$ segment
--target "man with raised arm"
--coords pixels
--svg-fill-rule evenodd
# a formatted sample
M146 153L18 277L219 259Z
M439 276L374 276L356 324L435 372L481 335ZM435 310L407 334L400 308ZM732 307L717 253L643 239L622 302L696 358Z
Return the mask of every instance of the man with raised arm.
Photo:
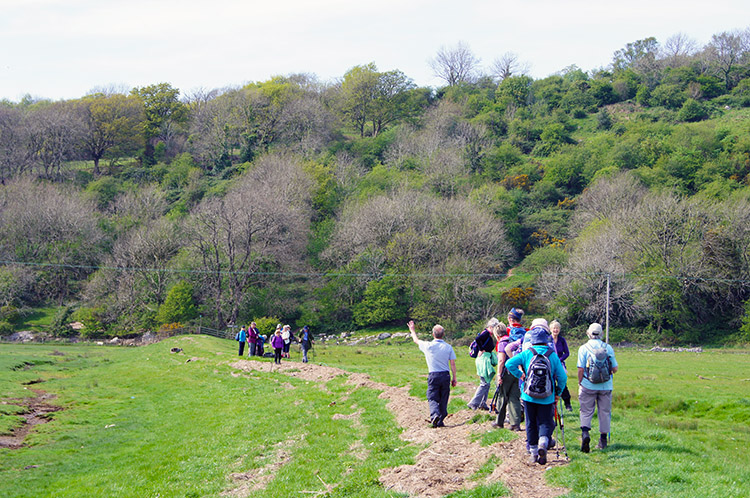
M407 325L413 340L425 355L428 368L428 381L427 396L430 412L430 421L433 427L444 427L444 420L447 416L447 407L451 387L455 387L457 382L456 377L455 353L452 347L443 340L444 330L442 326L437 324L432 328L433 341L421 341L416 335L414 321L409 321Z

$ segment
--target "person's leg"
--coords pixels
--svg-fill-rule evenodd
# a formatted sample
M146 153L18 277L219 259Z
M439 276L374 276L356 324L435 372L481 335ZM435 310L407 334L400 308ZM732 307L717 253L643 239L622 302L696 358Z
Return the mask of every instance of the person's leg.
M241 341L239 343L239 355L240 357L243 356L244 349L245 345L245 342Z
M568 411L572 411L571 398L571 396L567 384L566 386L561 394L561 397L563 400L565 407Z
M504 377L503 379L503 383L497 386L498 391L499 390L497 411L496 426L502 428L504 424L509 403L509 391Z
M581 450L585 453L589 452L591 420L592 420L596 401L596 391L589 390L581 386L579 389L579 394L580 416L579 414L580 425L582 432L582 441Z
M524 404L525 410L527 443L531 458L532 464L538 461L538 455L539 427L537 420L537 413L539 405L537 403L525 402Z
M307 363L308 362L308 358L307 354L308 350L306 346L304 345L302 345L302 357L303 355L302 361L303 363Z
M451 384L449 372L440 372L440 392L439 413L440 419L437 426L441 427L444 426L444 421L448 414L448 410L447 410L450 394Z
M427 390L426 394L430 413L430 420L433 426L436 427L440 421L440 408L441 392L439 380L436 373L428 374Z
M520 425L523 420L523 409L520 397L520 389L515 377L509 383L509 420L512 430L520 430Z
M484 408L486 405L486 400L490 385L481 376L479 385L476 390L474 396L467 406L473 410Z
M249 349L248 356L255 356L256 352L256 343L249 343Z
M606 391L598 391L597 402L597 412L599 424L600 440L597 448L602 449L607 448L607 435L609 434L611 426L611 413L612 393L611 389Z
M547 458L546 460L547 451L551 446L551 437L555 428L554 415L554 404L540 404L537 408L537 421L539 438L538 447L538 463L542 465L546 464Z

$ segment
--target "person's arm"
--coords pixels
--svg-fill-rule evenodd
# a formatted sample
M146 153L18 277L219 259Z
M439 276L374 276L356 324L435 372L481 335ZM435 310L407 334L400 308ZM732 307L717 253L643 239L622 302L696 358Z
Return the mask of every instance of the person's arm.
M457 383L456 368L455 360L451 359L452 360L449 360L451 369L452 377L451 387L456 387Z
M581 384L584 377L584 368L580 367L577 368L578 372L578 382L579 386Z
M564 337L560 337L558 338L562 341L561 345L562 345L561 351L559 355L561 362L566 360L569 356L570 354L567 342Z
M419 340L416 334L414 320L407 322L407 326L410 332L412 340L417 344L419 343ZM455 379L455 374L454 377Z
M497 374L498 381L498 385L502 385L502 376L503 378L502 372L505 365L506 360L507 356L504 352L500 352L499 354L498 352L498 376Z

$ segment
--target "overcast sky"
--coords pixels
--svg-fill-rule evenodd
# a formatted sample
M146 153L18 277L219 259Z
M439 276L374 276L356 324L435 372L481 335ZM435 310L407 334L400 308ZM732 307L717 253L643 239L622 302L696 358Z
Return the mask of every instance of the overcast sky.
M381 71L399 69L421 86L441 86L427 63L441 47L452 47L462 40L488 68L493 60L509 50L529 64L531 77L542 78L573 64L587 71L610 64L614 51L635 40L653 36L660 42L682 31L702 46L715 33L748 27L750 20L749 0L680 1L672 0L385 0L367 1L345 0L0 0L0 99L19 100L25 95L56 100L81 97L97 88L112 87L128 89L166 81L186 94L201 89L214 89L267 80L270 76L304 72L316 74L323 82L341 77L352 66L374 62Z

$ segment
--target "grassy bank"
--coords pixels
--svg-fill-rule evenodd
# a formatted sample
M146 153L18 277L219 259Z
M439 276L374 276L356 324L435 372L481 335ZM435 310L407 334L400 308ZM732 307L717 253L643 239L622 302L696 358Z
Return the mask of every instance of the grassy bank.
M235 343L203 336L179 337L142 348L0 344L0 389L5 404L0 405L0 431L22 423L20 399L36 397L34 388L57 396L48 402L64 407L48 423L35 427L22 449L0 449L0 479L3 496L129 496L191 497L216 496L247 486L249 475L265 484L247 493L257 497L293 496L330 490L328 496L395 496L378 485L378 469L412 462L418 449L399 440L400 429L377 391L349 386L341 376L322 385L271 372L238 372L230 365L236 358ZM745 450L750 442L750 355L720 350L703 353L655 353L624 350L617 352L620 370L617 376L611 448L585 455L578 451L577 419L566 418L566 441L572 462L547 473L551 483L571 488L570 497L605 496L689 496L744 497L750 495L750 477ZM426 385L424 358L413 344L357 347L316 345L314 362L369 374L375 381L397 386L411 385L412 395L423 397ZM459 350L459 380L474 380L473 360ZM463 409L463 403L454 398L450 410ZM183 354L170 353L171 347L183 348ZM482 490L460 496L479 496Z

